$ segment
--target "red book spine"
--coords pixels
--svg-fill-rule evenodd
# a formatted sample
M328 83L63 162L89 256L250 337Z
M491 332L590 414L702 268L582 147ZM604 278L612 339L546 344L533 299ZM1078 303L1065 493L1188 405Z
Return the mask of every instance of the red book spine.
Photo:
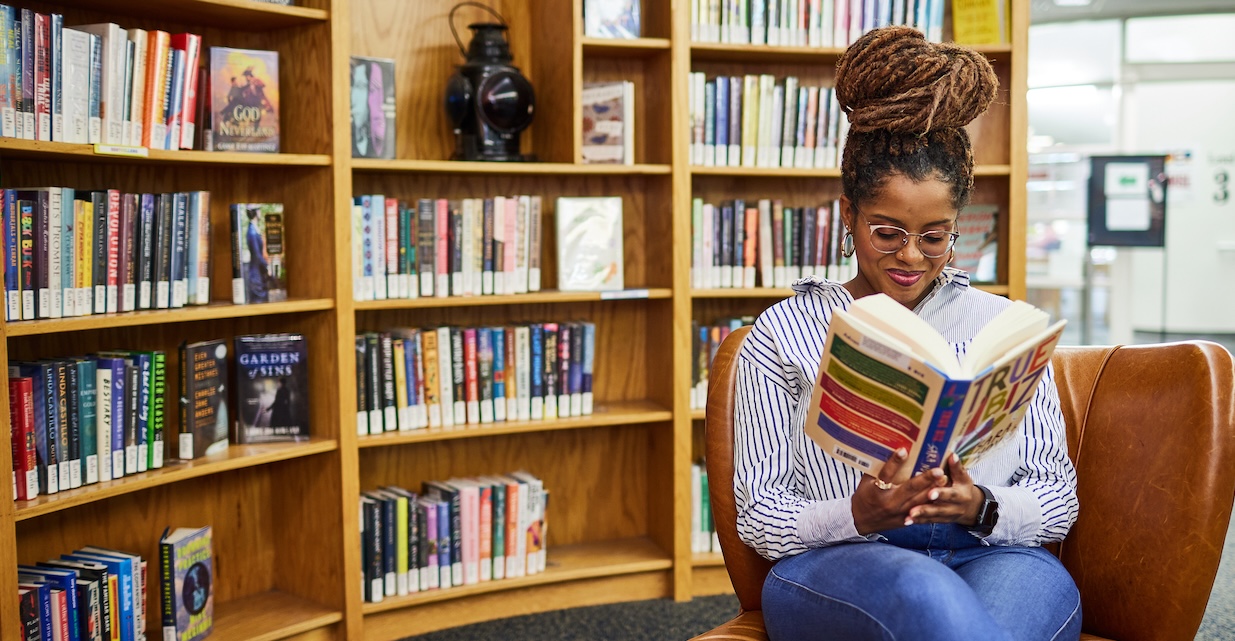
M467 422L471 424L480 424L477 347L477 329L467 327L464 331L464 355Z
M52 141L51 128L51 28L49 16L35 12L34 39L34 110L37 140Z
M107 213L108 237L107 260L107 313L114 313L118 311L119 262L120 254L120 192L116 190L107 190Z
M9 378L10 412L10 422L12 429L12 458L16 483L16 500L29 500L38 496L37 461L34 430L33 383L31 377Z
M386 198L384 215L385 219L385 243L387 294L387 298L396 298L404 296L399 291L397 280L397 275L399 271L398 251L399 247L399 229L398 200L394 198ZM394 274L396 278L390 278Z
M449 207L447 199L437 199L436 204L435 222L436 238L436 246L434 254L437 279L434 290L436 297L445 297L450 294L449 279L448 245Z
M200 63L201 35L186 33L171 35L170 44L173 49L185 50L184 80L184 99L181 105L181 110L176 116L180 123L180 139L177 146L182 149L193 149L196 118L196 107L199 79L198 67Z

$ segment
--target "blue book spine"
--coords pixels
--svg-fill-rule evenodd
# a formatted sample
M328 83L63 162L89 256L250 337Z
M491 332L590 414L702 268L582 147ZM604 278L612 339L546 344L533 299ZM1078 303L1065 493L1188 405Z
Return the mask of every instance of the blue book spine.
M40 492L48 494L59 492L59 478L56 463L57 444L54 438L50 438L47 427L48 421L44 367L33 363L20 363L10 368L10 376L18 376L32 379L32 397L34 420L34 429Z
M97 399L96 380L96 362L89 359L75 360L78 375L79 415L84 482L90 484L98 481Z
M188 215L188 193L181 192L175 194L173 198L173 219L170 276L172 296L170 302L170 307L183 307L187 301L187 273L188 269L186 245L187 241Z
M171 52L171 82L168 88L167 103L169 107L166 113L166 136L162 148L170 150L179 149L180 135L177 118L180 113L182 101L184 97L183 84L185 74L184 70L186 51L174 48Z
M705 82L703 99L704 103L704 139L703 143L705 147L704 158L704 165L709 164L708 155L706 149L715 145L716 135L716 129L715 125L716 119L715 101L716 89L716 83L714 80Z
M201 198L201 192L195 191L187 193L188 197L186 223L186 250L187 256L185 261L187 268L186 272L187 294L195 297L198 287L198 267L200 259L200 238L202 225Z
M61 188L61 256L55 259L61 261L61 293L66 316L73 315L77 315L74 292L76 271L75 234L76 225L74 204L75 200L75 190L71 188Z
M949 380L944 384L933 415L928 425L926 438L913 469L914 474L937 467L944 463L944 456L958 421L972 381L968 380Z
M544 336L543 324L533 324L530 328L530 367L531 371L530 396L534 399L543 398L545 392L544 385Z
M138 596L134 591L132 562L129 558L85 552L73 552L75 553L62 555L61 559L101 563L106 565L109 573L116 574L118 579L120 615L119 617L121 626L120 635L121 641L136 641L136 600Z
M506 420L512 420L512 417L507 417L505 412L507 367L505 360L505 328L501 327L490 327L493 355L492 373L493 383L493 396L497 417L506 417Z
M69 638L63 641L81 641L80 618L76 588L77 572L70 569L55 569L26 565L18 565L18 572L23 574L42 577L51 585L64 591L66 599L66 608L68 620Z
M584 322L583 327L584 333L581 384L582 391L584 395L584 414L591 414L592 404L593 380L595 349L595 324L591 322Z
M16 211L16 202L14 189L4 189L1 205L3 213L3 223L5 227L5 266L6 320L21 320L21 300L20 285L18 273L19 257L19 216Z
M51 598L51 584L44 582L37 583L37 591L40 608L41 626L42 633L41 637L43 641L54 639L54 633L52 627Z
M138 466L140 472L149 469L149 450L151 446L150 429L150 397L152 392L153 378L153 366L151 354L147 353L134 353L131 360L138 368L138 397L137 407L130 410L136 413L137 420Z
M152 297L154 273L155 249L155 196L151 193L143 193L140 198L140 243L138 251L138 278L137 301L139 309L150 309L154 304Z
M450 506L447 501L442 500L437 502L438 546L438 564L442 588L453 586L451 553L452 548L451 539L451 529Z
M725 76L718 76L715 80L716 87L714 100L715 104L714 110L715 116L715 140L718 165L726 165L728 160L720 161L727 158L727 146L729 142L728 134L729 130L729 78ZM726 146L722 152L722 145Z
M362 231L363 235L362 242L362 276L371 279L374 274L374 249L375 245L374 238L375 230L369 196L362 196L354 198L354 204L361 206Z
M14 110L13 76L15 71L14 56L16 55L15 42L12 35L16 18L14 7L6 5L0 5L0 136L9 137L16 137Z
M88 100L89 104L89 143L102 143L102 93L103 47L102 38L95 34L89 34L91 46L90 73L90 83Z
M125 429L127 418L125 411L126 388L125 359L117 357L100 357L97 362L97 368L111 371L111 454L112 458L111 467L113 479L124 476L125 470Z

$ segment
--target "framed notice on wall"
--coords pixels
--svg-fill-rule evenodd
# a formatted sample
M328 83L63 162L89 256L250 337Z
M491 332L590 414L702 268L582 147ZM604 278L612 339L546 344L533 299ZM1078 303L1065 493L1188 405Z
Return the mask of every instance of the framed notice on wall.
M1162 247L1165 241L1166 191L1165 155L1140 155L1136 156L1094 156L1090 158L1091 168L1088 190L1088 245L1093 246L1129 246Z

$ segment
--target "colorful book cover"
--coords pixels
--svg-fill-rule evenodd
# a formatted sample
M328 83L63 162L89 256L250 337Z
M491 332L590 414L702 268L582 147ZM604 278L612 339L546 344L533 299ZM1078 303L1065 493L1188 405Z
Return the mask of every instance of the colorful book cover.
M160 580L162 625L164 641L197 641L208 636L212 630L214 597L212 527L206 526L199 528L178 528L174 531L165 531L160 543Z
M606 38L631 39L639 38L641 33L640 0L584 0L585 35L589 37Z
M954 247L955 256L952 263L953 267L968 272L973 282L997 282L998 246L998 207L994 205L969 205L960 212L956 225L956 230L959 234Z
M236 364L233 391L236 401L233 440L238 443L272 442L308 440L310 432L307 393L309 384L307 341L302 334L270 334L266 335L244 335L235 337L235 356Z
M284 216L282 203L242 203L232 204L233 303L245 304L283 301L287 299L286 247L284 232Z
M182 344L180 348L182 378L180 386L180 430L178 448L178 458L188 460L202 457L226 450L229 444L228 383L227 345L224 339ZM155 422L161 422L161 416Z
M212 108L212 137L214 150L276 153L280 151L280 137L278 52L272 51L212 47L210 53L210 96Z
M395 62L390 59L352 56L350 60L350 99L352 158L394 158L396 149Z
M622 199L618 197L559 197L556 208L558 260L558 289L562 291L595 291L623 289L623 230Z
M588 83L584 85L581 95L582 123L582 159L584 163L629 163L634 161L626 155L629 119L632 105L628 99L629 80L603 83Z

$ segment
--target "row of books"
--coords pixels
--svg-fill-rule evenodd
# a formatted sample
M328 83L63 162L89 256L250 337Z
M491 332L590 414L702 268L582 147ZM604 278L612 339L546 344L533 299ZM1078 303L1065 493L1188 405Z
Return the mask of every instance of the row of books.
M710 366L719 347L731 332L745 325L752 325L755 321L754 315L716 320L712 325L701 324L697 321L692 320L692 351L691 355L692 373L692 382L690 394L690 409L706 409Z
M691 469L691 551L696 554L711 553L721 553L721 549L719 539L716 533L710 500L707 469L705 463L701 460L692 464Z
M57 187L3 190L0 196L5 232L4 237L6 320L26 320L202 305L209 302L210 242L209 192L125 193L115 189L94 191Z
M690 77L690 151L692 164L698 166L833 168L839 166L849 124L831 87L800 86L798 78L789 75L779 85L774 75L717 76L709 80L704 72L693 72Z
M693 41L781 46L844 48L872 29L890 25L906 25L919 29L931 40L937 42L943 40L944 0L691 0L691 36Z
M363 594L365 602L379 602L389 597L531 575L545 571L547 554L546 535L546 515L549 493L542 480L527 472L521 471L507 474L424 482L419 494L394 485L361 493L361 536L363 571Z
M166 458L189 460L222 451L230 442L243 443L302 440L309 436L307 401L307 347L303 334L265 334L235 336L236 368L229 377L226 341L218 340L180 345L180 416L177 448L171 449L165 442L169 436L167 355L162 351L106 351L86 356L10 363L8 378L15 498L25 500L164 467ZM235 391L234 399L228 394L229 384Z
M196 115L201 35L188 33L170 34L160 30L125 29L111 22L65 27L63 16L0 5L0 29L6 36L0 48L0 67L8 82L0 82L0 134L7 137L74 143L97 143L167 149L192 148Z
M356 300L513 294L540 291L541 280L542 197L537 195L501 196L486 198L400 200L378 194L355 197L353 208L353 227L354 293Z
M18 565L18 590L23 641L145 641L147 600L151 592L146 580L147 561L136 554L89 545L45 562Z
M406 329L364 333L356 336L357 431L360 435L428 428L453 428L511 421L545 420L592 415L596 326L589 322L547 322L513 326Z
M635 107L634 84L631 80L599 83L586 83L581 93L582 125L582 161L587 164L635 164L634 141Z
M796 279L814 275L835 280L849 280L856 270L856 262L842 255L841 242L845 229L841 221L839 199L823 206L785 207L780 199L734 200L713 204L696 197L692 202L692 288L709 288L789 287Z

